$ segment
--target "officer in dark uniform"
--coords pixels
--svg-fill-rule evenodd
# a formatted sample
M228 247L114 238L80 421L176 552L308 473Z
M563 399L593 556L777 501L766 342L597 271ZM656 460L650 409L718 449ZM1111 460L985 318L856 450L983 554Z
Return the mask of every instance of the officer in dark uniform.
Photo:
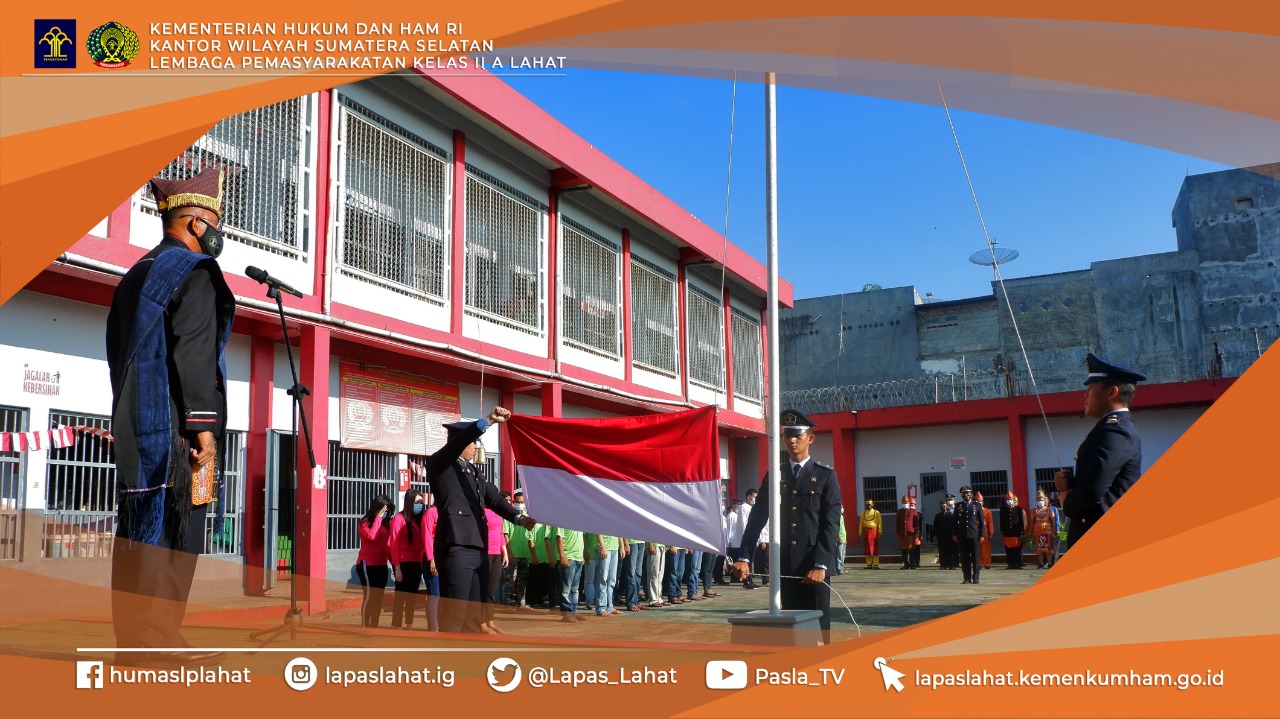
M979 559L979 544L986 531L985 516L982 505L973 499L973 490L967 485L960 487L961 501L955 508L955 524L956 528L954 538L958 546L963 574L963 584L978 584L981 566Z
M489 508L506 520L532 530L537 522L527 515L523 515L501 496L497 488L481 478L471 460L475 457L478 441L490 424L502 423L510 419L510 410L496 406L488 417L474 422L458 422L444 425L449 435L446 445L430 457L427 469L438 513L434 550L439 575L442 601L440 631L481 633L484 596L488 586L489 565L487 553L488 529L484 508Z
M841 494L835 470L811 458L808 452L814 440L812 429L816 424L798 410L784 410L781 415L781 428L787 455L780 468L781 510L777 525L780 530L781 605L784 610L817 609L823 611L820 622L824 643L830 643L830 588L826 583L828 568L834 568L841 512ZM758 500L751 510L743 535L741 546L747 548L755 546L770 511L768 476L762 482ZM733 567L735 578L741 580L750 572L748 558L741 553Z
M1141 475L1141 450L1140 439L1130 416L1129 408L1136 390L1136 383L1146 380L1146 376L1133 370L1106 362L1091 353L1086 358L1088 373L1086 380L1085 414L1099 420L1077 450L1074 475L1061 470L1055 474L1055 484L1060 495L1064 513L1071 520L1068 529L1068 548L1072 545L1110 509Z

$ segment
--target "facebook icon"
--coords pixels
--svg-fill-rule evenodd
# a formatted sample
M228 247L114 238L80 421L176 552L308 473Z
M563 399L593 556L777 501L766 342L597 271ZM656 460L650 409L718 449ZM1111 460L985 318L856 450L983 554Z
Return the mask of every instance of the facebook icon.
M77 661L76 689L103 689L103 679L104 663L101 661Z

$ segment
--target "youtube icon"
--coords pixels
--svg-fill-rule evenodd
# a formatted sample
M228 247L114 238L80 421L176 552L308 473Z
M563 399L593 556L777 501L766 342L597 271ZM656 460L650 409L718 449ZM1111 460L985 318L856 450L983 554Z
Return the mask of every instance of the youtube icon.
M737 660L714 660L707 663L705 678L707 687L711 689L742 689L746 687L748 671L745 661Z

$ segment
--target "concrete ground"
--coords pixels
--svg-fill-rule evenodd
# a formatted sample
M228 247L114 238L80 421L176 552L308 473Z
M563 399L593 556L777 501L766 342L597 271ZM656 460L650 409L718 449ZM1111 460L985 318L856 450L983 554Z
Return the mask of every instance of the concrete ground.
M249 632L278 626L287 606L287 595L261 598L229 597L223 602L190 607L183 633L193 646L233 649L225 665L240 664L278 675L286 661L302 648L376 647L381 651L421 651L432 646L447 651L484 652L505 647L577 647L571 651L627 652L628 656L670 655L673 651L692 662L734 650L728 618L746 611L768 609L768 588L745 590L738 585L713 587L720 597L612 617L596 617L580 607L584 622L569 624L550 612L522 612L500 607L495 621L506 636L484 636L428 633L421 606L413 630L391 630L389 608L377 631L358 628L360 592L347 586L330 591L328 614L305 617L303 628L295 639L286 634L272 645L275 653L254 654ZM981 585L962 585L961 572L928 567L908 572L888 563L878 571L851 565L842 576L833 577L833 639L838 641L918 623L955 613L1024 589L1044 573L1036 568L1012 572L999 565L983 572ZM28 616L10 616L0 627L0 653L65 661L96 658L112 661L114 640L108 613L85 616L57 611ZM480 654L453 654L461 674L480 673L488 659ZM332 665L362 666L359 655L335 654ZM91 599L94 606L104 609L110 605L106 592ZM318 631L326 626L346 630L343 634ZM769 651L763 648L736 647L736 651Z

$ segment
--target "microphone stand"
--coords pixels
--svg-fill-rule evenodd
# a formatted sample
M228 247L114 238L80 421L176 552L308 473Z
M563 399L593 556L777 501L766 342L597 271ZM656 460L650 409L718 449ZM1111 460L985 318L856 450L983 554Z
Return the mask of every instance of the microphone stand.
M258 647L265 647L288 631L290 640L296 640L298 630L303 626L303 616L297 602L296 581L297 576L296 553L298 528L299 478L298 464L295 456L292 475L292 499L291 506L294 541L290 543L290 605L279 627L254 632L249 635L250 640L256 641L264 637ZM301 420L302 434L308 454L309 465L313 473L317 465L314 453L311 434L302 402L302 398L310 394L310 390L299 382L298 370L288 338L288 331L281 292L276 287L268 286L267 296L276 301L277 311L281 323L288 362L292 374L293 386L286 391L292 398L292 424L291 429L294 440L294 451L296 456L299 419ZM343 634L366 635L362 630L313 624L314 630Z

